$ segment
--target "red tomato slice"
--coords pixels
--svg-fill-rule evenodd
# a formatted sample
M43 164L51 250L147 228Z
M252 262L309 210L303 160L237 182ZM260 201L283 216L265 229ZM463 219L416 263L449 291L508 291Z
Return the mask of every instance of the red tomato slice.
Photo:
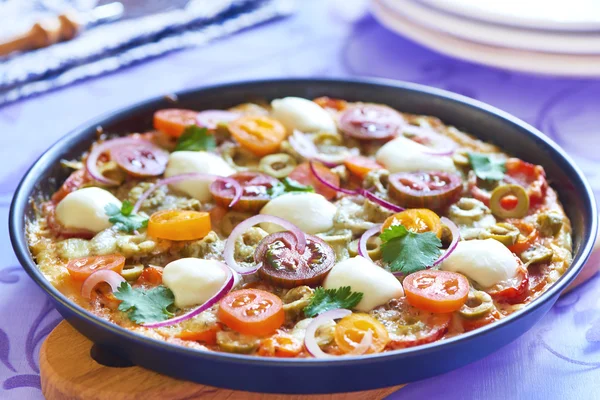
M348 157L345 161L344 159L344 164L349 171L361 179L364 179L370 171L375 170L382 169L382 166L372 159L367 157L361 156L355 156L353 157Z
M380 105L370 104L358 104L347 109L340 115L340 129L348 136L361 140L388 139L397 135L400 129L405 123L404 119L401 114L392 108Z
M316 192L322 195L329 200L333 199L337 196L337 192L323 184L315 177L311 170L309 163L302 163L295 168L289 175L290 178L299 182L304 185L311 186L315 189ZM328 168L321 164L315 163L313 164L321 178L337 187L340 187L340 180L338 175L334 173Z
M229 177L239 182L243 189L243 194L241 198L231 209L242 212L257 212L273 197L268 193L270 189L281 183L278 180L266 174L253 172L239 172ZM210 185L210 191L214 198L217 205L228 208L234 197L234 189L228 185L225 181L217 180Z
M51 199L54 204L57 204L65 197L70 193L80 188L85 184L92 180L90 176L88 175L86 170L82 168L71 173L71 174L65 181L61 187L58 191L54 193Z
M506 161L506 173L507 177L506 181L510 183L516 183L525 188L529 196L530 204L532 207L543 203L548 187L545 172L542 166L531 164L516 158L511 158Z
M162 268L153 266L147 266L143 271L135 283L136 285L153 287L162 284L162 276L163 272Z
M322 97L316 98L312 100L323 108L328 109L332 109L338 111L344 111L347 107L347 102L344 100L324 96Z
M146 145L132 145L116 148L111 151L111 158L123 169L129 174L135 177L146 177L162 175L166 168L167 163L169 159L169 153L149 143Z
M154 128L171 136L178 137L183 133L188 126L197 124L197 119L198 112L184 109L163 109L154 113Z
M125 262L125 257L120 254L114 254L110 255L91 257L86 257L70 260L66 267L72 279L79 281L83 281L89 277L92 274L97 271L106 269L121 273Z
M233 291L226 295L219 303L219 308L217 314L218 319L230 328L241 333L246 334L260 336L265 336L274 333L284 323L285 317L285 313L283 309L283 304L280 298L271 293L256 289L243 289L241 290Z
M516 242L512 245L508 246L509 250L518 255L531 247L539 238L539 233L533 224L530 224L518 219L510 219L506 221L519 229L521 233L518 238Z
M544 290L548 283L547 278L551 271L549 263L538 263L536 264L529 265L527 269L528 273L529 294L532 295L536 293L540 292Z
M512 304L520 303L524 301L529 293L529 281L528 272L519 260L521 266L516 275L516 276L506 281L500 283L487 290L488 294L496 301Z
M442 338L447 331L451 320L452 314L448 313L443 314L431 313L411 306L405 298L391 300L387 305L378 307L370 313L387 327L390 339L387 349L398 349L416 346L433 342Z
M462 180L460 175L443 172L403 172L393 174L389 176L389 195L400 205L407 208L426 208L434 210L441 210L455 202L459 199L462 191Z

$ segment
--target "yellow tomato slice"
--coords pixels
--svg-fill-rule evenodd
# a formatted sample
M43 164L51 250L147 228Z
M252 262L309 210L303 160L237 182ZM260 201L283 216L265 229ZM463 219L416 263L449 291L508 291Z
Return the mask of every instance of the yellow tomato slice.
M390 340L388 333L384 325L376 319L367 314L361 313L353 313L340 320L336 325L334 338L337 345L343 353L351 353L358 345L362 340L365 334L370 331L372 335L372 341L371 345L365 354L369 354L382 352Z
M442 224L439 216L434 212L428 209L408 209L406 210L388 217L385 221L382 227L382 232L391 226L396 225L403 225L409 230L416 233L431 232L435 233L438 238L441 238L442 234Z
M250 116L244 116L233 121L228 124L229 131L235 140L243 147L258 156L263 156L274 153L278 151L282 142L286 137L286 131L284 126L277 120L264 116L248 115Z
M204 212L174 210L166 210L153 213L149 220L147 234L153 237L177 241L191 240L195 240L203 238L211 231L210 213Z

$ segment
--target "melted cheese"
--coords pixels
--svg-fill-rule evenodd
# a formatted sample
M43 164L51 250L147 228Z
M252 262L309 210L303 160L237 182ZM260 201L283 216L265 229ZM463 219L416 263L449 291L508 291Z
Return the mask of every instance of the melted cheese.
M108 204L114 204L120 208L122 203L113 195L109 192L103 189L95 187L89 187L80 189L70 193L60 202L56 208L56 217L59 223L65 228L84 229L97 233L112 226L106 213L105 208Z
M324 281L323 286L326 289L333 289L346 286L350 286L353 292L363 292L363 298L355 308L357 311L367 312L387 302L392 299L404 296L403 286L394 275L364 258L360 256L356 257L344 260L333 267Z
M428 149L427 147L405 137L400 136L387 143L378 150L376 154L376 160L392 173L401 172L426 171L436 171L453 172L457 170L451 157L447 156L435 156L427 153Z
M287 97L282 99L277 99L272 101L272 116L283 124L290 133L295 129L297 129L303 132L315 132L319 131L336 132L336 126L335 122L328 112L314 102L306 99L295 97Z
M324 232L330 230L333 226L333 219L337 210L336 206L331 203L321 195L314 193L288 193L273 199L263 207L260 213L279 217L297 225L304 233L313 234ZM260 226L265 230L270 233L278 232L284 229L277 225L269 223L264 223Z
M164 175L165 177L169 177L189 173L202 173L211 174L219 176L228 176L237 172L219 156L215 154L202 151L177 151L170 154L169 160ZM209 190L212 180L201 181L199 180L189 180L182 182L170 185L172 189L182 192L202 202L207 202L213 199Z
M462 273L484 287L489 287L513 277L517 274L518 262L513 253L502 244L494 239L487 239L485 240L471 240L459 242L455 250L441 265L440 269Z
M173 292L175 299L175 305L178 307L187 307L204 303L216 294L223 285L227 277L226 272L219 266L219 262L212 260L206 260L194 258L182 258L166 265L163 271L163 283Z

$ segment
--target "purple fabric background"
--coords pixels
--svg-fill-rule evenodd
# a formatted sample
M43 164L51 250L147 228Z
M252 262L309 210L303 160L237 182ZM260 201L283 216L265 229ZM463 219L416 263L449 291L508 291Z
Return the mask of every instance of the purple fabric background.
M381 27L369 16L354 22L347 21L332 9L330 1L304 1L296 16L259 27L205 47L180 52L109 75L0 109L0 148L2 153L0 173L0 382L0 399L40 399L38 359L39 344L61 318L41 291L19 267L8 240L7 223L8 206L16 185L28 166L47 148L69 130L100 114L149 97L204 84L256 78L320 76L374 76L417 82L450 90L484 101L514 114L541 129L564 147L574 158L587 175L596 191L600 193L600 175L596 167L600 157L600 113L600 81L537 77L497 70L451 59L432 52L397 36ZM600 391L600 337L589 327L600 322L597 294L600 290L600 278L596 277L574 292L564 297L538 325L518 340L485 359L453 372L409 385L392 396L396 400L417 398L472 399L593 399ZM579 365L562 359L551 351L579 360Z

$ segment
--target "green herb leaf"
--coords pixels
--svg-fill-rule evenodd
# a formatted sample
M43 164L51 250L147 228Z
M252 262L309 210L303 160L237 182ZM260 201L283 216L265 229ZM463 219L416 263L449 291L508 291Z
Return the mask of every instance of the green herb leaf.
M210 151L216 149L216 141L213 135L209 133L207 129L199 127L195 125L192 125L187 127L179 138L176 146L175 151Z
M134 207L132 203L126 200L122 204L121 209L116 205L112 203L105 206L105 213L110 217L109 222L113 223L119 230L130 233L136 230L147 226L148 219L132 213Z
M167 309L174 304L174 296L170 289L163 286L158 286L148 290L140 288L132 288L129 283L123 282L114 294L117 299L122 300L121 304L118 306L118 310L126 312L130 320L138 324L150 322L163 321L174 315Z
M363 298L363 293L359 292L351 292L351 287L347 286L336 289L325 289L321 287L316 288L310 302L304 309L304 314L308 317L313 317L324 312L335 309L342 308L351 309L357 305Z
M437 260L441 254L441 241L433 232L415 233L408 230L402 225L394 225L382 232L380 238L383 242L381 246L383 260L388 263L392 272L401 272L405 274L409 274L424 269L433 265L433 262Z
M469 162L478 178L485 180L493 180L497 181L503 179L505 171L505 162L497 160L485 154L473 153L468 153Z
M268 189L267 192L271 197L277 197L286 193L299 192L315 192L314 188L309 185L304 185L297 181L288 177L287 177L282 180L280 184L274 186Z

